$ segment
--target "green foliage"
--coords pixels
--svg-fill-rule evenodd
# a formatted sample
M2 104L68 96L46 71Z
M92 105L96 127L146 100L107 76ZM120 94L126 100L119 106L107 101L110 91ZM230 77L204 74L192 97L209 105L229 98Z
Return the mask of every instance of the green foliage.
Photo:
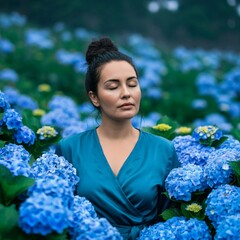
M34 179L28 177L22 176L13 176L9 169L2 165L0 165L0 202L3 204L7 206L11 204L16 197L25 192L28 188L34 184Z
M1 215L0 222L0 238L1 240L1 235L5 234L12 231L17 225L18 223L18 213L16 209L15 205L7 206L3 206L5 205L0 204L0 217Z
M143 127L143 130L150 133L160 136L161 136L170 140L172 140L176 135L176 131L175 133L177 126L178 128L178 123L175 121L166 116L163 117L157 121L156 126L150 127Z
M181 213L181 211L177 208L169 208L165 210L160 214L164 221L166 221L171 218L174 217L178 216L182 216Z
M237 162L233 161L230 161L229 164L232 168L234 172L234 176L236 180L236 185L240 187L240 160L236 161Z

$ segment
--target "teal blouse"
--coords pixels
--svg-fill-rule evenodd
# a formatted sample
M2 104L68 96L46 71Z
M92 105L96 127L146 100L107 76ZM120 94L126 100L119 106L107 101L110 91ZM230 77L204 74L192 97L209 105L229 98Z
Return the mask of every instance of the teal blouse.
M104 217L114 226L118 229L124 239L136 239L140 231L144 226L155 222L159 213L161 213L167 206L168 202L162 193L164 190L164 181L171 169L178 167L178 162L174 147L170 141L166 139L140 130L139 138L134 148L122 166L117 176L113 172L105 157L99 141L96 129L92 129L69 137L60 141L56 149L56 154L64 156L77 170L77 174L80 179L77 188L77 195L86 197L93 205L99 217Z

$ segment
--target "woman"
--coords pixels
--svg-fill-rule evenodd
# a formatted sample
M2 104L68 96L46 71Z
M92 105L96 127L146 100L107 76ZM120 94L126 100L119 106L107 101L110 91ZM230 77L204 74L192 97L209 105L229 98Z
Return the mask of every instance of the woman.
M120 52L110 39L104 38L91 42L85 55L88 65L85 83L87 93L92 103L101 112L101 124L97 128L73 135L61 141L57 147L56 154L62 155L74 165L80 178L77 188L77 194L86 197L94 206L98 216L107 218L110 223L118 229L124 239L136 239L141 229L145 226L156 222L160 213L167 207L168 202L162 193L164 189L164 181L171 169L178 166L178 162L173 144L165 139L132 127L131 119L138 113L141 99L141 92L138 80L138 75L131 58Z

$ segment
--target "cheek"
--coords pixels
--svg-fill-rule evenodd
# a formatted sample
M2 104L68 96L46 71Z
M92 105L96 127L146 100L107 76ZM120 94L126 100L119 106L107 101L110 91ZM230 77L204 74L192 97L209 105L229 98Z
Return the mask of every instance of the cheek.
M106 94L99 96L100 103L101 105L110 106L114 104L115 102L116 104L116 96L113 94Z
M135 100L140 102L141 96L141 90L139 89L135 92L134 97L135 95Z

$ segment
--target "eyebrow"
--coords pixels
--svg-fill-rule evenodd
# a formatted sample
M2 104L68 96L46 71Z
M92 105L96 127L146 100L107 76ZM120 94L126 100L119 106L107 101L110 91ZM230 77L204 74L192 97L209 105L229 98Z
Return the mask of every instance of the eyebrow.
M110 79L106 80L104 84L110 82L119 82L119 79ZM137 79L137 76L130 76L132 77L128 77L127 80L128 81L133 79Z

